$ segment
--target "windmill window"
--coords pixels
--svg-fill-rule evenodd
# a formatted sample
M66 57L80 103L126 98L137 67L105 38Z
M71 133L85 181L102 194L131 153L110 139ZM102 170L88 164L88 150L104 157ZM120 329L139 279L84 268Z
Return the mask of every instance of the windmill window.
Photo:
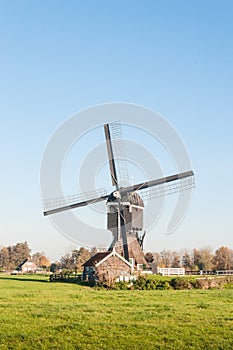
M137 270L143 270L143 264L138 264L137 266Z

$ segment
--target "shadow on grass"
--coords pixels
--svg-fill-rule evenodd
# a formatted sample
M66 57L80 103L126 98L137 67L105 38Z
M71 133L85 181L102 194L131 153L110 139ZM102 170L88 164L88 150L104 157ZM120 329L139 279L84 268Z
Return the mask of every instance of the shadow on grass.
M48 276L48 280L38 278L34 278L20 277L22 276L17 277L5 276L0 276L0 280L10 280L22 282L27 282L25 281L32 282L36 282L47 283L49 282L49 278Z

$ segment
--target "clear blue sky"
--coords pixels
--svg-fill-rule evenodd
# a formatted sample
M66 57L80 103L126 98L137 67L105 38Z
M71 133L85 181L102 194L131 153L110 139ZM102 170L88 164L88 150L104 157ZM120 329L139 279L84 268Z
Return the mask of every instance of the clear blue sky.
M232 200L233 196L232 180L233 166L232 158L233 148L233 1L79 1L57 1L1 0L0 5L0 81L1 197L0 244L5 245L27 240L34 252L44 250L53 259L73 248L74 244L62 236L42 214L39 186L39 176L41 157L51 134L66 118L80 110L96 104L124 101L143 105L159 112L177 129L188 148L196 176L197 184L188 215L175 234L168 236L160 232L159 225L155 230L153 238L149 238L150 245L146 248L153 250L188 248L209 245L214 249L222 245L233 246Z

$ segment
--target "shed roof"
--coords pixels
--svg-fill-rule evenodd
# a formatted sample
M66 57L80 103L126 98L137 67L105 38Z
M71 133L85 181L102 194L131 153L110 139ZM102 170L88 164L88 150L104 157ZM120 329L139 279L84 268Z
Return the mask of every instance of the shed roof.
M86 266L98 266L104 262L106 260L112 256L116 256L117 257L123 261L130 267L132 267L131 266L130 262L129 262L123 257L115 251L115 249L112 250L114 251L110 251L97 253L83 264L84 268Z
M97 253L84 263L83 266L94 266L103 259L110 254L111 254L111 251L106 251L108 252L101 252Z

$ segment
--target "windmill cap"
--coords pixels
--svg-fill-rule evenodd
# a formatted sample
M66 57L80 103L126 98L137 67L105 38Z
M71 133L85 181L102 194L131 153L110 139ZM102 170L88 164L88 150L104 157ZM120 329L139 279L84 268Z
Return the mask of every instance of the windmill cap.
M141 206L139 207L144 207L144 203L142 199L138 193L136 192L132 192L124 194L121 197L121 201L124 202L128 202L132 205ZM112 192L108 198L107 202L117 202L116 190L115 192Z

